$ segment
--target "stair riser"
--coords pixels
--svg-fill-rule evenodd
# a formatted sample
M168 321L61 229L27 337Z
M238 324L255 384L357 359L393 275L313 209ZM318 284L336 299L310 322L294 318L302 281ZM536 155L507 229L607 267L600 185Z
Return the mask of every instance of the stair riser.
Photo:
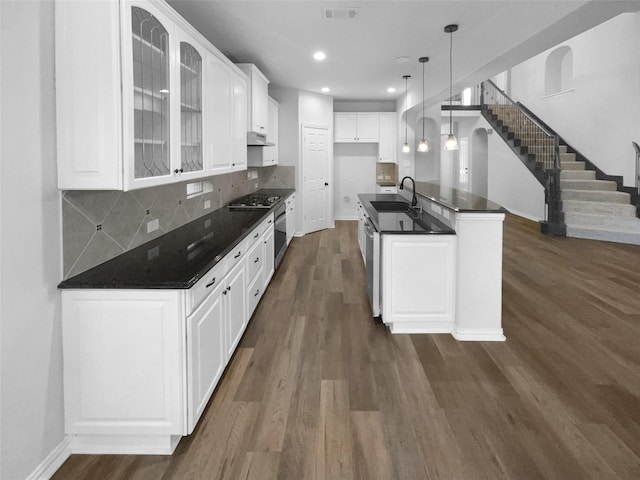
M597 202L607 202L614 203L629 204L630 198L628 194L623 192L608 192L596 191L574 190L562 190L562 200L573 200Z
M560 176L561 180L595 180L596 176L594 171L588 170L566 170L561 172Z
M572 201L571 200L563 199L562 204L563 211L566 213L581 213L601 215L608 215L635 218L636 214L636 210L634 206L629 204L598 202Z
M635 232L640 234L640 219L633 217L626 217L590 214L585 213L565 212L565 221L566 225L571 225L590 226L594 228L598 228L610 230L622 230Z
M560 161L563 162L576 161L576 155L573 153L560 153Z
M606 191L610 192L617 190L617 186L615 182L600 180L565 180L561 178L561 189L583 190Z
M567 236L577 238L606 241L636 245L640 245L640 234L621 232L613 232L576 227L567 226Z
M561 169L564 170L584 170L585 168L585 162L577 161L570 161L566 162L561 162Z

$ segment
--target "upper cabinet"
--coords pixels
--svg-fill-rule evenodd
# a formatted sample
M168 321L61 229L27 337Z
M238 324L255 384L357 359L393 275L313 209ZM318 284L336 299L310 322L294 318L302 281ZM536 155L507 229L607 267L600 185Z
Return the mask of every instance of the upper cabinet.
M246 82L243 74L164 2L123 0L119 2L61 2L56 5L56 87L58 139L58 176L60 189L135 189L192 179L233 170L233 164L246 166L246 153L217 144L222 137L226 143L235 135L232 76ZM228 103L216 103L223 94L210 87L227 83ZM215 135L216 128L231 129L223 136ZM246 98L238 100L246 109ZM239 88L246 94L246 83Z
M396 121L396 113L379 113L379 162L391 162L395 163L396 159L396 138L397 134Z
M238 64L237 66L248 76L248 104L247 131L259 133L265 135L269 133L268 103L268 85L269 81L254 64Z
M351 112L347 113L334 113L334 143L379 143L379 162L395 162L396 158L396 137L397 133L396 120L396 114L393 112L385 113Z
M268 99L268 120L269 130L265 140L273 146L252 146L248 147L248 166L259 167L273 166L278 164L279 150L278 144L279 126L279 103L270 97Z
M379 140L379 117L378 113L334 113L334 142L339 143L377 143Z

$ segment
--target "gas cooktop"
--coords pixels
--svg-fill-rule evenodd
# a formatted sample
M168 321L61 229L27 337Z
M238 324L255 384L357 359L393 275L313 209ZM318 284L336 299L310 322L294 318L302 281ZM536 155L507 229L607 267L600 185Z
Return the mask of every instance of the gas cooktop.
M243 197L241 197L231 202L228 206L229 209L269 209L282 198L278 195L266 194L250 194Z

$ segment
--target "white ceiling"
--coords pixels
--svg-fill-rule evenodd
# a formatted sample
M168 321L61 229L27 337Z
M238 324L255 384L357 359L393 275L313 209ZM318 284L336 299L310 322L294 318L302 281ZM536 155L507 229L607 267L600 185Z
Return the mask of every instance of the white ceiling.
M449 68L449 35L443 31L445 24L459 23L459 30L453 34L453 78L458 87L465 87L490 77L624 11L640 11L640 1L600 0L596 1L494 0L335 1L251 1L169 0L170 4L188 21L234 62L255 63L271 81L270 88L290 87L317 92L325 85L331 88L330 95L339 100L392 100L404 93L404 74L412 75L412 88L421 90L422 72L418 57L427 56L431 59L425 66L427 104L438 102L448 96ZM321 7L359 7L359 14L355 20L327 20L322 18ZM328 56L323 62L316 62L311 55L317 50L323 50ZM400 56L410 57L409 63L398 63L394 60ZM390 85L398 89L394 95L386 92Z

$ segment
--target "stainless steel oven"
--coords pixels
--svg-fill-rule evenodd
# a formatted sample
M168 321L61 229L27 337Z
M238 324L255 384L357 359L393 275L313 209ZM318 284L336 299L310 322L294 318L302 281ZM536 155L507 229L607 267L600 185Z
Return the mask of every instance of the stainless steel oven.
M277 269L284 256L287 246L286 216L286 203L282 201L282 204L275 209L274 212L275 221L274 228L275 268Z
M365 258L366 276L367 290L374 318L381 316L380 307L380 236L368 217L364 224L366 250L365 248Z

